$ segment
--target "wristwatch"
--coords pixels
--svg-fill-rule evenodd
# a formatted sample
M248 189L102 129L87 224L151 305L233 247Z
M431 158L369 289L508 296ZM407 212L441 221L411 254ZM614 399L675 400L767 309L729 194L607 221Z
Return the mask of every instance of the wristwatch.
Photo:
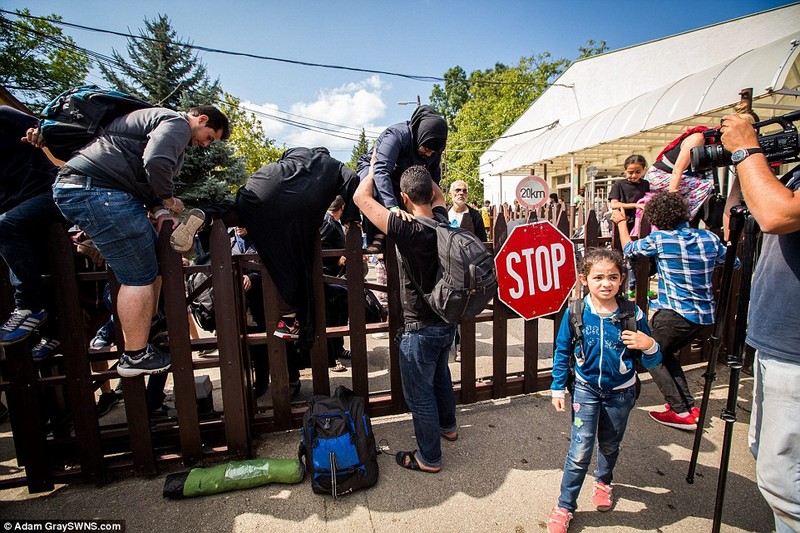
M731 158L731 162L735 165L741 162L748 157L753 154L759 153L763 153L763 150L759 147L755 148L739 149L732 153Z

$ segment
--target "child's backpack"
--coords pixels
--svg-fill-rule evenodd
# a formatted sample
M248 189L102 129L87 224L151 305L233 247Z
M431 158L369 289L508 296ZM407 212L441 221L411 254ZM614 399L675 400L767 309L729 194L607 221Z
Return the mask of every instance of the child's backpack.
M585 306L584 297L569 301L568 311L569 321L573 340L566 387L569 392L573 394L575 375L575 367L576 359L583 359L583 314ZM621 330L637 331L636 313L637 309L636 303L618 295L616 299L620 310L614 318L620 323ZM635 397L638 398L642 387L637 373L636 382ZM630 350L635 359L641 356L641 350Z
M136 110L154 107L152 104L118 91L101 88L95 85L85 85L65 91L58 96L43 109L39 126L40 131L44 138L46 146L56 158L67 161L74 152L84 147L97 136L103 133L103 129L114 119ZM114 135L127 136L118 133Z
M406 272L414 285L434 312L446 322L456 324L465 319L473 318L483 310L495 295L497 290L497 282L493 256L486 248L483 242L470 231L462 228L455 228L425 217L417 217L416 221L436 230L439 267L436 283L430 293L424 293L403 262Z
M311 474L313 492L320 494L331 494L334 498L361 489L370 487L376 483L378 478L378 467L375 440L370 419L366 414L364 399L354 395L352 391L340 384L332 397L316 395L308 399L308 409L304 416L301 432L302 439L299 450L299 457L305 461L306 470Z

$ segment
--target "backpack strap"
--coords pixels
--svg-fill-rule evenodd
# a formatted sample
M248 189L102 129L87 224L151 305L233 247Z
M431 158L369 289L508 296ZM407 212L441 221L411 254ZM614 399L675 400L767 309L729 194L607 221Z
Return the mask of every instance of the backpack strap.
M585 306L584 298L569 301L568 312L569 322L572 335L572 341L569 359L567 381L566 385L569 392L572 394L574 385L575 375L575 356L576 352L583 353L583 321L582 319Z

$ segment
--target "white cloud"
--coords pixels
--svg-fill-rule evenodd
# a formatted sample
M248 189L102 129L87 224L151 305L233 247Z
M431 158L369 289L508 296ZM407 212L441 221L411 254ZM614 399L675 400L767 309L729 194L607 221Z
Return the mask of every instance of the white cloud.
M331 89L321 89L312 102L296 102L289 105L288 109L269 103L259 105L248 102L241 104L256 113L269 136L288 146L325 146L342 157L349 152L357 141L361 128L365 128L368 138L375 138L386 126L377 123L386 114L386 105L383 100L383 91L391 87L377 75L373 75L359 82L350 83Z

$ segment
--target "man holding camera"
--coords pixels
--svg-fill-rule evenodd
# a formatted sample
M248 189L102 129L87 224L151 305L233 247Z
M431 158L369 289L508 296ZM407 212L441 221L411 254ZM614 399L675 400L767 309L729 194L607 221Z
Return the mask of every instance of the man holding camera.
M747 343L756 349L755 376L749 438L750 448L757 462L756 470L758 486L774 513L777 533L800 531L800 313L796 312L796 300L800 290L800 187L800 170L796 167L786 185L774 177L760 147L756 131L746 117L730 115L724 118L721 128L723 146L731 152L745 204L764 233L762 252L753 278L747 337Z

